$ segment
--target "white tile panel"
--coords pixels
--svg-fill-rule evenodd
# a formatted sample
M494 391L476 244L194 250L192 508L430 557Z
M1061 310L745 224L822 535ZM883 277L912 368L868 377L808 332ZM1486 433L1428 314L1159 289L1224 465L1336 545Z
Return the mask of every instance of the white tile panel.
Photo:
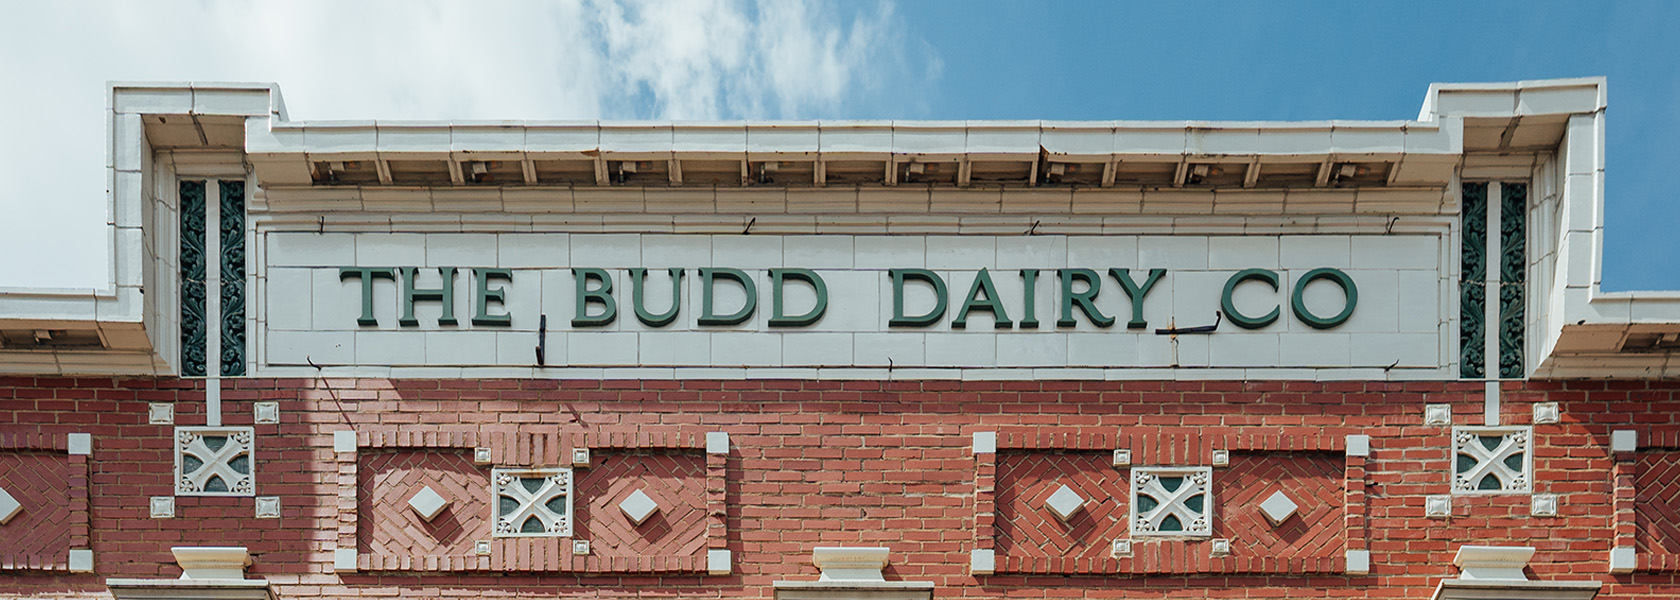
M526 233L522 234L497 234L497 256L495 266L506 268L554 267L565 267L570 265L570 243L568 233Z
M419 365L428 365L427 354L430 341L424 338L431 334L397 331L362 330L353 332L356 343L355 357L358 364Z
M347 233L267 233L266 238L267 246L265 255L269 266L307 266L336 267L355 265L355 236Z
M425 239L425 267L459 267L494 266L497 259L497 234L457 234L444 233L427 235Z
M925 238L926 248L926 267L932 269L949 269L972 270L995 264L997 239L983 236L930 236Z
M378 267L420 266L426 265L428 238L426 234L410 233L367 233L356 235L354 241L356 258L354 262L355 266Z
M762 274L754 271L782 266L782 238L778 236L744 235L746 236L712 236L712 265L741 269L747 271L756 278Z
M268 360L272 363L298 365L307 365L312 362L319 365L340 365L355 364L355 341L352 332L315 331L307 332L281 331L269 331L266 338Z
M294 268L276 268L267 270L267 285L270 291L270 301L265 303L267 324L270 329L283 330L309 330L313 328L313 304L310 292L313 286L313 273L310 269ZM283 302L276 298L275 294L283 294L287 297Z
M645 331L637 335L641 363L647 365L706 366L711 364L711 333L701 332L657 332Z
M611 366L636 364L638 353L638 334L632 333L585 331L574 331L558 335L551 332L549 343L553 344L557 338L563 338L567 351L567 364L585 366ZM552 359L548 362L553 365Z
M425 333L425 359L427 364L443 366L464 366L497 364L497 346L495 331L433 331Z
M1351 245L1349 235L1311 235L1309 236L1284 236L1280 238L1280 266L1286 269L1302 268L1307 269L1326 267L1349 269L1351 262Z
M934 364L967 367L988 367L997 365L997 356L996 349L998 336L976 333L956 332L958 333L926 333L925 350L927 363Z
M896 366L924 364L926 351L925 334L919 332L911 333L898 333L859 333L854 335L854 364L860 366Z
M853 364L853 335L849 333L798 333L784 335L782 364L792 366L848 366Z
M782 362L782 336L771 333L760 333L729 331L711 333L713 364L727 366L776 366Z
M809 236L787 236L782 238L783 265L812 269L847 269L852 267L855 249L853 236L836 236L813 235Z

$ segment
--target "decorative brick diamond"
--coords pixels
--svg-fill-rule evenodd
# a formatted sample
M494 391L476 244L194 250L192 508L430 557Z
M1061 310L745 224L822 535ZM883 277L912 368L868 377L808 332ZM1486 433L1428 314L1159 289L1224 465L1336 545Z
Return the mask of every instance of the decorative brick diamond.
M431 486L424 486L409 499L408 504L413 511L424 520L431 521L451 503L441 496Z
M1260 508L1266 519L1274 525L1278 525L1295 514L1299 507L1295 502L1290 499L1281 491L1276 491L1260 504Z
M1060 520L1067 521L1083 507L1085 500L1065 484L1063 485L1047 499L1046 505Z
M175 438L175 467L176 495L199 496L255 496L253 469L254 434L252 427L178 427Z
M0 489L0 525L5 524L18 514L22 512L22 507L20 503L7 492L3 489Z
M494 537L570 537L572 533L572 470L568 468L530 469L497 469L492 470Z
M618 504L619 509L636 525L640 525L648 519L659 508L656 502L639 488Z

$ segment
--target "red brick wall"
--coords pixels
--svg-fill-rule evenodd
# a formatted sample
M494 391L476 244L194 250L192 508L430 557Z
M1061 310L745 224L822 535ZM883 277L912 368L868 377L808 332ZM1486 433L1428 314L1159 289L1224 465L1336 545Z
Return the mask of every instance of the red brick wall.
M933 581L939 597L1289 597L1428 597L1438 579L1456 574L1450 559L1460 544L1534 545L1531 578L1603 580L1602 598L1680 597L1676 565L1642 559L1644 573L1609 575L1607 553L1616 539L1648 549L1673 547L1673 496L1651 472L1680 441L1680 382L1531 382L1507 385L1503 421L1529 424L1533 401L1561 402L1564 424L1536 426L1536 492L1562 494L1559 518L1529 517L1529 496L1455 496L1453 518L1424 518L1423 496L1449 493L1450 429L1421 425L1425 403L1451 403L1457 424L1481 425L1480 383L1148 382L482 381L330 380L240 380L224 393L226 425L250 425L253 400L279 400L282 424L257 426L257 494L282 497L282 519L255 519L252 498L178 498L176 519L148 519L147 496L171 494L170 426L146 424L146 402L177 401L177 426L204 424L201 383L175 380L0 378L0 432L93 433L89 491L95 574L0 570L0 596L101 595L108 577L177 577L169 546L243 544L256 556L250 575L274 581L282 598L382 596L769 597L773 580L814 580L809 550L815 545L884 545L893 549L888 579ZM649 431L728 431L732 442L724 476L726 547L735 552L734 574L381 571L335 574L330 551L339 540L340 472L331 432L382 428L420 434L502 436L531 431L621 439L622 454L652 454L666 493L691 499L705 460L680 448L649 453L628 438ZM1372 552L1372 574L1002 575L971 576L967 564L983 528L1001 548L1029 543L1022 529L977 519L974 432L1129 436L1133 443L1192 432L1230 439L1278 439L1276 453L1233 452L1232 463L1215 474L1239 483L1287 475L1299 491L1316 494L1298 533L1272 529L1241 507L1221 508L1215 524L1235 539L1235 553L1337 555L1336 494L1363 498L1366 518L1345 517ZM351 487L406 469L451 471L470 481L455 455L440 449L363 450ZM693 515L684 511L657 533L583 527L609 552L642 551L654 544L703 554ZM453 554L474 534L449 531L431 542L372 536L379 526L357 523L356 538L387 548L446 547ZM1657 446L1626 457L1609 452L1609 431L1633 428ZM1342 464L1339 439L1353 432L1372 436L1372 454L1359 468ZM992 485L1033 478L1013 460L1025 456L1000 447ZM1044 544L1078 553L1115 532L1084 531ZM1072 452L1079 460L1055 468L1083 470L1119 482L1117 471L1102 472L1099 452ZM576 475L608 490L630 475L605 465ZM1325 450L1286 451L1287 440L1338 440ZM371 522L401 514L360 505L360 518ZM994 493L997 519L1012 518L1002 489ZM31 538L57 539L51 526L31 525ZM462 528L481 509L457 505ZM368 495L406 502L406 494L369 489ZM609 510L580 496L579 513ZM1342 479L1363 483L1363 492L1341 489ZM1219 492L1232 502L1244 492L1232 486ZM1008 494L1038 494L1027 485ZM10 539L18 520L0 530Z

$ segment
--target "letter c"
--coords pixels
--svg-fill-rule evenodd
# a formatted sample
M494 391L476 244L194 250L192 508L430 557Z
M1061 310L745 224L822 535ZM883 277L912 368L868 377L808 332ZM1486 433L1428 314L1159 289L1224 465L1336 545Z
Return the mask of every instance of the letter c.
M1276 272L1258 268L1242 270L1232 276L1224 286L1221 298L1221 307L1227 319L1238 326L1247 329L1258 329L1274 323L1280 317L1280 307L1275 306L1270 312L1257 318L1244 315L1234 305L1233 296L1235 288L1240 284L1250 280L1258 280L1269 284L1275 293L1279 288L1279 278Z

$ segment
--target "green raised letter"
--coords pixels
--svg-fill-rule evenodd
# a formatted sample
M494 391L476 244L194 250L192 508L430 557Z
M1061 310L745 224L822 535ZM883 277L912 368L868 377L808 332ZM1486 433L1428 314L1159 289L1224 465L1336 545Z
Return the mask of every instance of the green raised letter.
M1061 315L1057 322L1057 327L1074 327L1077 323L1073 316L1073 309L1076 305L1093 324L1099 327L1111 327L1115 319L1102 314L1094 304L1094 300L1099 293L1101 284L1100 276L1089 268L1059 269L1061 288ZM1073 292L1074 281L1082 281L1087 285L1087 289L1078 293Z
M1039 322L1036 318L1036 280L1039 273L1039 269L1022 269L1020 273L1023 283L1024 318L1019 323L1020 328L1039 328Z
M629 269L632 285L632 299L634 311L639 321L651 327L662 327L673 322L679 314L681 301L681 283L684 273L682 268L673 267L668 269L669 276L672 287L672 297L669 309L665 313L654 314L646 310L644 304L644 283L646 272L646 268L635 268Z
M610 275L602 268L572 268L576 284L576 313L570 324L575 327L594 327L610 325L616 318L616 305L612 296L612 281ZM588 314L588 306L592 303L601 304L605 310L599 315L592 316ZM589 289L588 285L591 280L601 284L595 289Z
M731 268L699 268L702 281L702 313L698 321L699 325L734 325L747 321L756 309L757 295L756 286L744 271ZM736 282L742 286L745 293L745 303L737 312L727 315L714 315L714 279L728 279Z
M1240 271L1229 278L1223 289L1221 297L1221 306L1226 318L1240 327L1247 329L1256 329L1264 327L1276 321L1280 314L1279 308L1275 307L1268 313L1258 318L1248 317L1237 310L1233 298L1235 287L1248 280L1256 280L1267 282L1275 292L1279 286L1278 274L1269 270L1255 268Z
M414 305L416 301L442 301L442 313L438 321L438 325L458 325L454 312L454 283L457 269L453 267L439 267L442 280L441 288L430 289L416 288L417 274L417 267L402 267L402 315L399 319L399 326L418 326L419 322L414 315Z
M1131 319L1127 324L1128 329L1138 329L1147 327L1147 323L1143 317L1144 300L1147 295L1158 282L1167 273L1165 269L1157 268L1151 269L1145 282L1140 286L1133 281L1129 274L1129 269L1121 268L1111 268L1108 273L1120 283L1124 292L1130 300L1132 312Z
M1294 288L1291 301L1294 314L1299 320L1316 329L1329 329L1346 322L1354 311L1358 298L1357 288L1352 280L1345 272L1332 268L1320 268L1310 271L1297 282ZM1307 285L1318 279L1329 279L1340 287L1346 298L1344 308L1337 315L1327 318L1322 318L1315 315L1305 306L1304 291Z
M397 275L395 268L363 268L345 267L340 270L341 281L354 277L360 280L362 304L361 314L356 323L361 326L377 326L377 321L374 314L373 303L373 283L375 279L388 279L395 280Z
M937 323L945 313L948 303L948 293L943 281L935 272L925 269L890 269L888 273L892 281L893 293L893 315L889 321L889 326L923 327ZM904 316L904 285L907 280L921 281L929 284L935 293L935 305L927 314L918 316Z
M826 285L820 276L812 270L796 268L770 269L773 291L773 311L768 325L775 327L790 327L811 325L820 319L826 311L828 300L828 293ZM806 282L814 288L816 298L814 307L804 315L788 316L784 315L784 280L797 280Z
M476 308L471 324L475 326L493 326L506 327L512 324L511 316L507 314L492 315L488 313L488 306L491 300L506 307L506 288L489 289L489 280L496 279L511 282L513 278L512 270L500 268L474 268L474 301Z
M971 310L980 309L988 310L994 316L994 328L1010 328L1012 324L1000 299L987 269L981 268L977 273L973 284L951 327L956 328L966 328L966 316ZM984 300L978 299L981 294L985 296Z

